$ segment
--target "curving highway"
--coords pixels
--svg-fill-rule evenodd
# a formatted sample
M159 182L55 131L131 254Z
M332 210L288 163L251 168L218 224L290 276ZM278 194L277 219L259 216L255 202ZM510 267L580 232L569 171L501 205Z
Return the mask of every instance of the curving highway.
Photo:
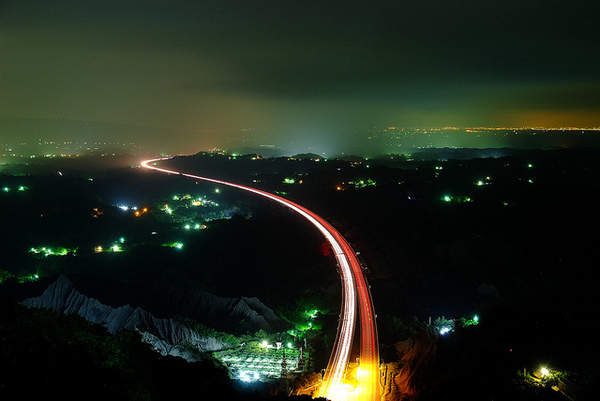
M337 260L342 283L342 303L339 324L333 349L320 390L319 396L335 401L352 399L359 400L380 400L379 361L379 350L374 308L368 284L363 274L361 265L354 251L342 235L326 221L306 208L283 198L261 190L215 179L157 167L156 163L169 158L159 158L140 162L142 167L169 174L175 174L244 190L270 199L286 206L303 216L317 228L330 244ZM354 337L357 311L360 318L360 366L357 372L359 386L353 387L343 383Z

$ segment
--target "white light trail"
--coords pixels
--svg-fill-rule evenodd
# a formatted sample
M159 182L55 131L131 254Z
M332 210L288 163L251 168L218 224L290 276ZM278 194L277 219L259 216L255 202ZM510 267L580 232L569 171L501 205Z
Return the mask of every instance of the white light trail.
M319 230L331 246L339 266L339 271L342 282L342 305L336 338L323 383L320 390L320 396L333 400L346 400L349 394L344 388L343 380L351 349L355 331L355 325L357 314L357 287L362 304L361 320L363 343L361 347L361 355L364 363L373 365L372 369L375 373L371 383L365 384L367 398L378 399L379 390L378 373L378 366L379 362L377 336L370 294L364 280L359 263L351 247L336 229L323 219L309 210L293 202L261 190L237 184L219 180L162 168L150 164L170 158L159 158L140 162L143 167L169 174L175 174L244 190L270 199L288 207L303 216ZM367 337L371 340L366 344Z

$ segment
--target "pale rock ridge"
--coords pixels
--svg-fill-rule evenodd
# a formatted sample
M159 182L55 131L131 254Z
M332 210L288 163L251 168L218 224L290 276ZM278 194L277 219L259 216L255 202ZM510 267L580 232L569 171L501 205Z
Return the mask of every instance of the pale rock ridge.
M198 356L191 352L187 347L191 346L202 352L220 350L228 346L228 345L213 337L203 337L185 325L170 319L159 319L144 310L127 305L115 308L103 304L97 300L83 295L75 289L73 283L64 276L60 276L41 296L27 299L22 303L28 307L47 308L55 310L60 314L71 314L76 313L91 322L105 326L109 332L115 333L122 329L139 331L144 341L150 344L161 354L179 356L189 361L198 360Z
M241 321L245 321L255 330L262 329L267 330L280 323L281 319L268 307L255 297L230 298L217 296L200 289L189 289L173 286L157 289L166 304L170 305L174 309L179 309L178 313L212 325L232 327L237 327Z

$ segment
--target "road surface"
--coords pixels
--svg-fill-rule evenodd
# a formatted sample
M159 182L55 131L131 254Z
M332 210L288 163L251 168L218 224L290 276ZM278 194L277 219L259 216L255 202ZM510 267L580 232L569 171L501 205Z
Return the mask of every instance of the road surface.
M286 206L303 216L319 230L331 246L338 264L342 283L342 303L337 335L319 395L335 401L342 400L380 400L379 362L379 350L375 316L370 290L362 271L361 265L354 251L346 240L336 229L323 219L309 210L293 202L261 190L215 179L157 167L156 163L169 158L145 160L140 164L146 168L169 174L175 174L244 190L270 199ZM354 337L357 312L360 318L360 366L358 372L358 386L354 388L344 383L344 379Z

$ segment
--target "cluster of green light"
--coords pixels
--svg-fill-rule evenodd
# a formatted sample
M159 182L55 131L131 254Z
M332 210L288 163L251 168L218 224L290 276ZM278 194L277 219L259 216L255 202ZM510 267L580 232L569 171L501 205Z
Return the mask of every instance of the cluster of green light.
M116 241L111 245L107 248L100 246L95 247L94 250L97 253L101 253L106 251L111 252L122 252L123 248L122 244L125 242L125 238L121 237L118 241Z
M317 330L317 331L322 329L322 326L319 324L311 322L306 322L304 323L298 323L295 325L295 329L296 329L299 335L301 335L303 331L304 332L311 330Z
M39 279L39 275L37 273L26 275L20 276L16 276L13 274L6 271L0 270L0 284L5 283L3 282L13 279L17 278L16 279L18 283L23 283L28 282L35 281Z
M491 185L491 179L488 175L484 180L478 180L476 183L477 186L480 186Z
M474 315L471 319L467 318L445 319L443 316L436 319L432 326L438 329L439 333L443 335L453 331L456 325L461 327L465 327L479 324L479 319L478 315Z
M467 196L458 196L444 195L442 198L443 201L448 203L453 202L459 203L472 202L471 198Z
M466 327L467 326L476 325L479 323L479 319L478 315L474 315L472 319L466 319L463 321L463 325Z
M179 208L187 208L191 206L208 206L217 207L220 205L214 201L209 199L205 196L201 196L195 197L189 194L181 194L172 196L172 201L176 203L173 207L168 204L166 204L159 209L170 215L172 215ZM219 192L218 189L214 192Z
M220 205L212 200L206 199L206 196L204 196L200 198L192 199L191 204L193 206L213 206L217 207Z
M16 190L20 192L26 191L29 188L25 186L18 186ZM2 191L6 193L12 191L12 188L6 186L2 188Z
M296 182L294 178L292 177L286 177L283 181L283 183L288 184L294 184Z
M14 274L10 273L9 272L4 270L0 270L0 284L4 283L6 281L15 277Z
M45 256L45 257L50 256L65 256L70 253L75 254L78 249L71 249L63 247L49 248L51 247L32 247L29 252Z
M201 224L197 223L193 223L195 224L186 224L184 225L184 229L188 230L192 230L192 229L196 230L205 229L207 228L206 225Z
M20 283L24 283L30 281L35 281L39 279L39 275L37 274L31 274L33 275L22 276L18 278L18 282Z
M355 188L363 188L369 186L375 186L376 184L376 182L371 179L367 179L365 182L365 180L351 181L348 183L355 186Z
M161 245L165 247L170 247L178 249L182 249L183 247L183 243L179 242L173 242L169 243L165 243Z

